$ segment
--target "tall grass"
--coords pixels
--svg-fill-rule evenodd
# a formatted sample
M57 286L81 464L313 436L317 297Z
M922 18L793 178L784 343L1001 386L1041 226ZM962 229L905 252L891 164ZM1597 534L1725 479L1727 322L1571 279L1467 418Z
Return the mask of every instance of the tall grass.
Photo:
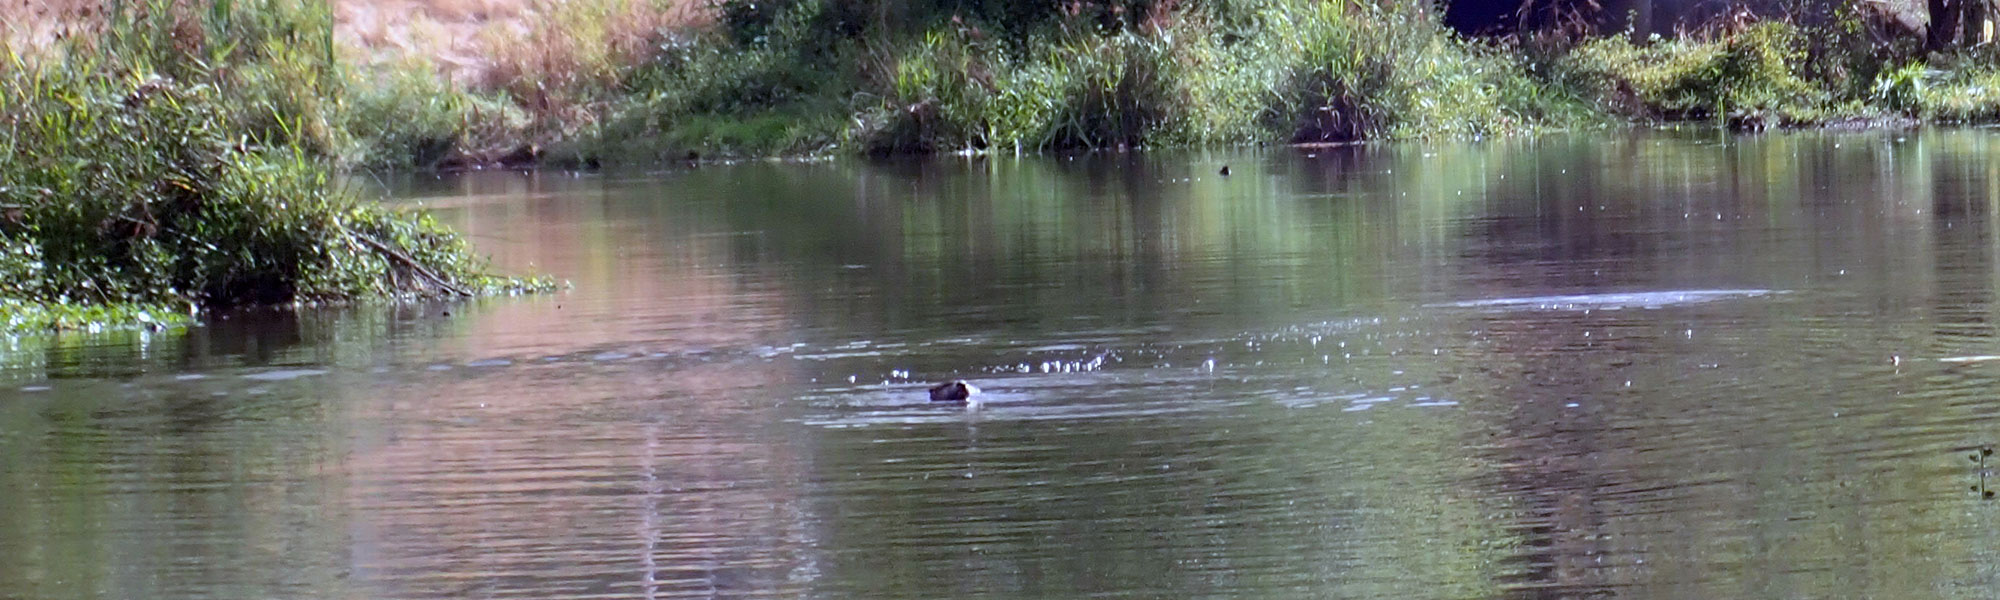
M1305 143L1428 137L1466 138L1635 120L1712 120L1746 128L1854 122L1898 122L1898 115L1971 120L2000 119L1987 61L1950 57L1942 75L1918 64L1918 44L1870 20L1870 10L1837 4L1797 22L1734 11L1677 37L1633 42L1623 34L1586 39L1542 31L1504 39L1465 39L1443 29L1424 3L1296 0L1216 0L1198 3L1077 2L1021 19L995 19L988 3L876 2L859 0L724 1L714 35L687 37L685 49L646 68L657 76L629 79L649 99L599 131L607 138L664 141L651 156L680 156L680 150L770 152L847 150L877 153L1034 150L1281 141ZM736 130L744 139L715 134L734 124L766 123ZM833 120L814 116L847 118L834 134Z
M1550 75L1607 113L1644 120L1705 120L1723 122L1738 129L1853 123L1908 123L1907 117L1974 117L1992 101L1979 99L1979 84L1953 90L1952 82L1975 82L1987 61L1972 61L1949 69L1942 86L1930 86L1931 71L1924 66L1916 39L1878 38L1859 11L1837 6L1828 20L1809 24L1759 19L1747 12L1672 39L1657 38L1638 43L1619 37L1588 40L1542 63Z
M542 158L581 163L597 144L594 134L603 122L639 99L632 80L648 75L651 65L672 49L692 25L702 22L700 3L681 0L430 0L397 6L410 12L382 15L384 8L364 1L340 6L346 22L341 53L351 61L349 101L358 143L349 154L350 164L364 168L452 168L494 165L519 166Z
M1005 50L982 40L969 39L962 30L930 32L926 41L894 58L885 102L866 111L868 116L849 134L868 150L877 153L992 148L1106 148L1143 146L1184 118L1188 103L1185 90L1174 84L1179 67L1170 44L1158 36L1127 32L1104 36L1069 36L1058 41L1033 43L1026 59L1011 59Z
M1929 62L1913 61L1879 76L1872 92L1878 101L1914 116L1945 123L1988 123L2000 121L2000 53L1989 46L1934 57Z
M1297 0L1240 0L1130 29L1103 32L1074 28L1030 40L1017 49L978 35L978 28L956 23L928 32L922 42L888 59L882 104L858 120L853 139L872 152L921 151L961 148L1095 148L1165 144L1206 144L1251 141L1336 142L1378 138L1487 135L1570 123L1585 112L1571 96L1545 92L1545 85L1527 77L1512 58L1498 50L1465 42L1439 31L1422 10L1386 8L1375 4Z
M109 66L149 72L169 81L205 81L229 96L229 121L257 142L297 146L318 156L334 156L349 143L329 102L342 96L341 80L334 54L332 13L325 3L290 0L214 0L208 3L183 0L144 0L132 3L106 2L104 29L95 39L79 38L67 49L98 54L118 62Z
M1584 44L1573 55L1579 70L1599 79L1605 87L1625 90L1634 100L1665 118L1717 118L1750 112L1783 110L1827 101L1824 91L1808 84L1795 70L1803 58L1801 31L1784 23L1766 22L1710 39L1692 38L1637 45L1620 38L1597 39Z
M831 40L812 28L819 17L818 4L807 4L778 16L769 35L750 42L735 41L726 30L685 32L664 39L658 59L634 69L625 79L626 99L614 105L603 125L592 131L583 152L599 159L647 161L681 157L686 153L754 156L822 152L833 148L848 121L854 98L863 93L856 70L858 45Z
M567 141L595 125L613 102L623 99L626 78L634 71L633 66L650 62L666 50L675 25L685 18L670 8L647 0L594 0L585 2L546 0L528 2L531 19L525 32L493 30L482 31L490 65L484 85L515 101L530 116L528 135L541 140Z
M550 141L532 134L538 130L535 116L505 95L477 93L463 85L438 76L433 64L410 56L403 63L363 66L348 74L347 94L343 100L344 126L355 142L339 159L341 167L378 170L433 169L488 163L525 147Z

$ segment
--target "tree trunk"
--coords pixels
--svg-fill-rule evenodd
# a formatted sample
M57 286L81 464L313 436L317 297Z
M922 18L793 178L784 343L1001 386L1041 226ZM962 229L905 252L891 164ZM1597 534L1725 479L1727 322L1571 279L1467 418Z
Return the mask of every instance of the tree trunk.
M1961 21L1963 32L1961 43L1968 47L1982 44L1991 40L1991 24L1989 20L1992 14L1992 0L1960 0L1964 5L1964 17Z
M1927 29L1927 49L1934 52L1956 47L1960 30L1961 4L1966 0L1928 0L1929 23Z
M1994 14L1994 0L1926 0L1930 20L1927 32L1927 49L1934 52L1956 48L1972 47L1992 40L1992 24L1990 20Z

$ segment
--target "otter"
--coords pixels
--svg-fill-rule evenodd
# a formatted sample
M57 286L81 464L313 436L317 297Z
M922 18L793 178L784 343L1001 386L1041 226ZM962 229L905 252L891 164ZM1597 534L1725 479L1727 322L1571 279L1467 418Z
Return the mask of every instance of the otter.
M939 384L928 389L931 402L958 402L973 403L978 402L974 397L980 393L980 389L962 380L955 380Z

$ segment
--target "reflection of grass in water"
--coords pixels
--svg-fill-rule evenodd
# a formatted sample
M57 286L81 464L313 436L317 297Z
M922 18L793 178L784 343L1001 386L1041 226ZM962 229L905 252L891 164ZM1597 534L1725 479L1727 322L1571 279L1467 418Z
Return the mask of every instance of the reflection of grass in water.
M1502 149L1446 148L1441 158L1391 152L1346 166L1383 175L1320 180L1327 163L1281 155L1232 156L1243 176L1221 179L1185 155L1006 159L937 163L918 169L873 168L847 163L805 166L751 165L705 169L682 178L698 196L712 183L741 199L724 204L729 222L710 225L715 231L765 230L770 250L813 267L800 272L812 285L856 286L856 279L877 280L881 289L902 297L906 307L1043 305L1058 323L1084 317L1158 319L1178 311L1153 312L1156 303L1241 315L1339 310L1343 306L1372 304L1418 281L1394 266L1423 253L1449 255L1458 240L1428 228L1476 205L1489 171L1509 154ZM932 319L878 313L871 302L855 301L853 319ZM1049 296L1050 286L1080 285L1091 294ZM1103 302L1100 291L1134 304L1125 308ZM942 319L980 319L980 314L962 313ZM875 266L862 271L841 268L856 263ZM1309 194L1337 190L1337 199ZM1168 297L1159 290L1178 290L1187 295Z
M0 382L24 382L44 380L54 375L75 376L114 376L135 374L146 370L146 366L131 364L129 360L133 355L175 354L183 350L184 329L157 332L140 329L123 329L93 333L75 333L64 335L18 335L5 338L5 347L0 349ZM111 372L96 371L105 368L115 369Z

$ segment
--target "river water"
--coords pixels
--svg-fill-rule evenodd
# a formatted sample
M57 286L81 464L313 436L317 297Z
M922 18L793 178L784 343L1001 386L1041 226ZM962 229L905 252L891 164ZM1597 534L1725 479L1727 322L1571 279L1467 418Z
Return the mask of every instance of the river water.
M0 341L0 598L1063 598L1993 597L2000 589L2000 501L1983 499L1980 446L1999 442L2000 136L1969 131L1724 136L1713 132L1609 133L1465 143L892 162L752 163L617 174L509 173L358 180L356 190L430 208L509 271L547 273L574 283L566 294L446 304L230 314L184 332L120 332ZM956 377L986 389L981 411L930 404L923 388Z

